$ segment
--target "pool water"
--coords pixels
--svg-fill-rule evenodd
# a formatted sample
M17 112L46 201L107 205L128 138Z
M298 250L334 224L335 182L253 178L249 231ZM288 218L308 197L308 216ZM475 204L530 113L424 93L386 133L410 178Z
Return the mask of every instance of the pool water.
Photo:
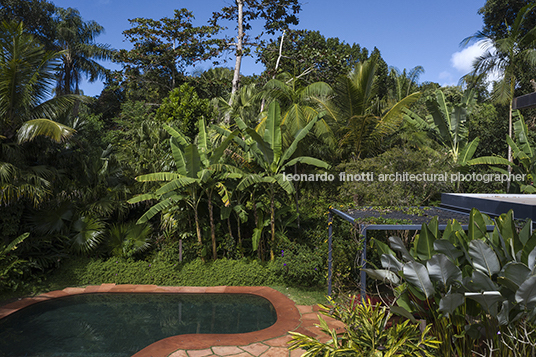
M274 324L277 318L275 309L269 301L259 296L244 294L143 294L88 294L74 295L40 302L22 309L0 320L0 356L13 357L23 356L30 357L68 356L103 357L107 356L128 357L160 339L181 334L231 334L252 332L266 328Z

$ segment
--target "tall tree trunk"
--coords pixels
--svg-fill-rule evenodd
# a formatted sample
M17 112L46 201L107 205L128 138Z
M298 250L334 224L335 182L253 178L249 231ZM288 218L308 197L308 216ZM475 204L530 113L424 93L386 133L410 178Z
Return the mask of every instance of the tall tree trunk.
M194 217L198 242L200 244L202 244L202 238L199 220L197 207L196 196L194 192L193 199Z
M251 195L253 203L253 211L255 227L258 227L258 216L256 204L255 193L254 193L255 191L253 190Z
M175 75L176 71L175 60L174 60L171 68L172 72L172 82L171 89L172 91L175 87ZM173 52L174 54L176 49L175 38L173 38L173 39Z
M241 62L243 54L243 40L244 36L243 23L243 8L244 0L236 0L238 8L238 32L237 41L235 45L236 57L234 73L232 82L232 86L231 97L229 101L229 105L232 105L233 98L233 94L238 90L239 86L240 76ZM230 115L226 120L227 124L230 119Z
M196 228L196 232L199 246L202 247L202 236L199 222L197 198L194 190L192 197L193 197L193 203L192 207L194 212L194 219ZM203 262L204 261L204 257L202 257Z
M227 219L227 223L230 237L234 242L234 237L232 231L231 218L230 220L231 215L230 214L228 218Z
M215 228L214 220L213 215L213 206L211 198L212 196L212 189L208 194L208 203L209 217L211 233L212 248L213 256L213 260L217 260L217 249L216 245Z
M57 93L60 95L71 94L71 84L72 80L71 76L72 70L70 55L66 54L64 58L65 64L64 71L65 69L65 75L63 83L63 88L60 89L60 93Z
M243 10L244 0L236 0L238 9L238 34L236 43L234 43L235 49L235 57L236 55L235 65L232 83L232 89L230 97L228 104L232 106L235 94L239 88L240 76L241 62L243 54L243 40L244 36L243 21ZM230 124L231 114L230 110L225 116L223 122L226 124Z
M202 247L202 238L198 215L197 208L198 207L194 208L194 217L196 229L196 232L199 246ZM204 257L202 257L203 262L204 261Z
M242 256L243 256L242 249L242 244L241 227L241 221L239 216L237 214L237 227L238 243L239 249Z
M234 239L234 237L232 231L231 219L231 215L229 215L228 219L227 217L227 222L230 238L233 242L234 243L236 243ZM230 256L232 257L231 254ZM236 249L236 246L235 247Z
M282 55L282 50L284 37L286 32L286 30L284 30L282 35L281 38L279 50L279 55L276 61L276 64L274 69L274 73L272 77L274 79L275 79ZM264 111L265 103L265 98L263 97L261 104L260 112L262 113Z
M202 244L202 239L200 226L199 221L198 214L197 210L194 210L194 216L196 228L196 232L198 240L198 243Z

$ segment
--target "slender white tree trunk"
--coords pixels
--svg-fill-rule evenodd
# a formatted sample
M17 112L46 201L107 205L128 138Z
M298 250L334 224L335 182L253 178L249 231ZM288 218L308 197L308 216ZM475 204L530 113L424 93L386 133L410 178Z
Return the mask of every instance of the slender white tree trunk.
M235 66L232 83L232 89L230 98L228 104L232 106L235 94L239 88L241 62L243 54L243 40L244 36L243 25L243 8L244 0L236 0L238 9L238 33L237 40L235 44L236 57ZM225 115L224 120L224 124L230 124L231 114L230 112Z
M279 50L279 56L278 56L274 70L274 74L272 77L274 80L276 75L278 67L279 67L280 61L282 57L282 52L283 42L286 31L287 30L284 30L282 35L281 38ZM260 112L262 113L264 111L265 103L265 98L263 97L261 104ZM299 218L298 220L298 229L299 227Z
M244 32L243 29L243 0L237 0L238 12L238 33L236 45L236 57L234 73L232 84L232 95L237 91L239 87L240 73L241 63L242 57Z

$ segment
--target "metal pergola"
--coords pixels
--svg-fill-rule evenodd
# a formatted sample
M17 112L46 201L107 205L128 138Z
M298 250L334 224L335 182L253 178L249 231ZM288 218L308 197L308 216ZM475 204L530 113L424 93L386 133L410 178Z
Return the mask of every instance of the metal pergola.
M332 253L333 223L334 214L338 216L344 220L354 225L358 224L361 237L362 246L361 255L360 290L362 302L366 296L366 272L362 269L366 268L367 246L367 231L396 231L400 230L413 231L420 231L423 223L428 223L435 217L439 217L439 230L443 231L446 229L448 221L454 219L462 223L462 229L468 231L468 221L469 215L451 210L435 207L426 208L427 215L421 216L396 212L393 216L400 219L411 220L412 224L376 224L360 223L360 218L371 217L375 217L390 218L389 214L373 209L367 209L363 211L356 210L345 213L330 206L328 218L328 296L331 296L332 290L332 264L333 260ZM488 225L486 228L488 232L494 231L495 225Z

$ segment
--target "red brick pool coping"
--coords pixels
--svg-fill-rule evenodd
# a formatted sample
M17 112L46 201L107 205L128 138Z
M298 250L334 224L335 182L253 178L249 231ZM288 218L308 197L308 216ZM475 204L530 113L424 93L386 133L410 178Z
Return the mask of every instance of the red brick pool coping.
M35 297L25 298L0 307L0 318L4 317L34 303L64 296L91 293L235 293L256 295L265 298L271 302L277 312L277 320L275 324L263 330L240 334L189 334L173 336L157 341L136 353L133 357L165 357L177 350L198 349L204 349L214 346L240 346L285 335L290 331L296 330L301 322L301 315L294 302L283 294L269 287L243 287L229 286L207 287L174 287L150 285L129 285L101 284L103 285L63 289L42 294Z

